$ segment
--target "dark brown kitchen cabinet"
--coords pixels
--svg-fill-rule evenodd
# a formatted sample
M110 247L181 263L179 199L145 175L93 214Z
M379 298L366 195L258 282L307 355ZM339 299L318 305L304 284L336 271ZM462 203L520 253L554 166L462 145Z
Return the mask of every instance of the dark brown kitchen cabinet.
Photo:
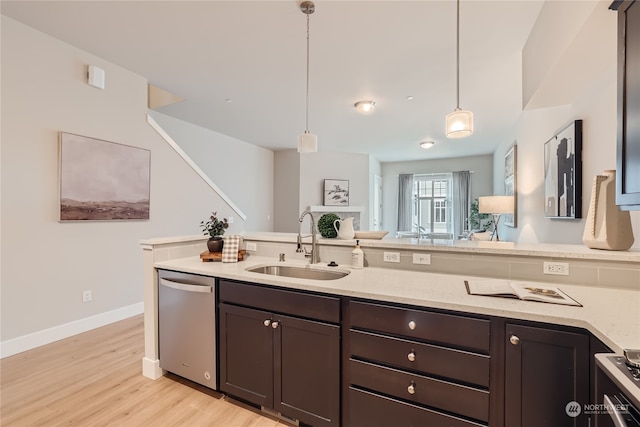
M587 415L582 412L576 417L570 416L576 413L569 408L575 401L580 407L589 402L590 374L589 347L589 335L585 333L548 329L541 327L507 323L505 338L505 426L536 427L575 427L588 425Z
M310 426L338 426L340 411L340 302L338 298L220 280L220 390L250 403L277 411L286 417L292 418Z
M462 427L491 425L490 405L491 387L491 321L487 318L401 306L353 300L349 302L346 319L348 327L348 342L345 346L344 373L344 425L351 427L384 427L441 426Z
M633 0L615 1L610 7L618 12L618 80L617 133L617 161L616 202L623 209L636 210L640 209L640 1Z

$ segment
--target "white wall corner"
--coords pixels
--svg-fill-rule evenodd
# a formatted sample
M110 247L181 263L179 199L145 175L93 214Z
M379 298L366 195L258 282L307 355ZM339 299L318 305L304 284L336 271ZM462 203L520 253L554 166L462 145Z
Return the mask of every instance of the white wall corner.
M228 205L232 209L246 222L247 216L235 205L207 175L188 155L148 113L147 115L147 122L183 159Z

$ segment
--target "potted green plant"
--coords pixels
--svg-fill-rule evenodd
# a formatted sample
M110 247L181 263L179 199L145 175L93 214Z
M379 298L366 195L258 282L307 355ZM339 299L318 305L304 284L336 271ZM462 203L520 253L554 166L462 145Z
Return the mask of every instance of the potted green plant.
M207 246L210 252L222 252L223 244L222 236L229 225L227 218L221 220L217 218L217 212L212 212L211 216L206 220L201 221L200 226L203 230L203 234L210 236L209 240L207 242Z
M322 237L327 238L337 238L337 232L334 226L334 221L341 219L338 215L334 213L326 213L320 217L319 221L317 226L318 230Z
M472 201L470 208L470 214L468 218L469 228L469 232L483 232L488 230L492 230L493 226L493 220L491 214L485 214L479 213L479 203L478 198Z

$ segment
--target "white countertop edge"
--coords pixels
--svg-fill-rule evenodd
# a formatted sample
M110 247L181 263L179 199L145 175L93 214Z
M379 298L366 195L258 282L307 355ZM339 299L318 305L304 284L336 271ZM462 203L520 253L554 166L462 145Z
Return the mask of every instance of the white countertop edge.
M615 352L621 354L623 348L640 348L640 291L587 286L550 284L559 287L584 306L579 307L523 301L505 298L469 295L464 288L464 280L483 279L474 277L367 267L361 270L352 270L345 278L334 280L318 280L298 279L247 272L246 268L268 263L277 264L277 260L267 257L249 256L246 260L238 263L202 262L197 256L154 263L155 267L242 281L246 281L287 288L431 308L502 317L509 319L526 320L582 328L588 330ZM284 264L309 265L304 261L289 261Z
M154 238L140 239L138 243L142 246L147 246L177 243L181 243L193 241L203 241L208 239L208 237L204 235L191 235L189 236L182 236L166 237Z
M640 263L640 249L633 248L626 251L612 251L591 249L583 245L569 244L524 243L456 240L434 240L407 238L393 238L388 236L382 239L360 239L360 247L383 248L444 252L473 253L482 254L545 257L554 258L630 262ZM264 232L247 232L236 233L242 235L244 240L280 243L297 243L297 233ZM206 240L207 236L199 235L151 238L139 240L139 244L144 247L167 244ZM323 238L318 235L317 243L321 245L354 247L356 239L344 240L334 238ZM303 239L306 244L312 239L308 236Z
M537 244L506 242L454 240L435 240L423 239L386 237L382 239L360 239L360 247L383 248L394 248L399 249L450 252L480 253L485 254L546 257L612 261L625 262L640 262L640 249L632 249L625 251L611 251L591 249L583 245L559 244ZM253 232L243 235L245 240L290 243L296 243L297 233ZM356 239L344 240L333 238L323 238L318 236L317 242L321 245L346 246L355 246ZM307 237L303 240L307 242L311 238Z

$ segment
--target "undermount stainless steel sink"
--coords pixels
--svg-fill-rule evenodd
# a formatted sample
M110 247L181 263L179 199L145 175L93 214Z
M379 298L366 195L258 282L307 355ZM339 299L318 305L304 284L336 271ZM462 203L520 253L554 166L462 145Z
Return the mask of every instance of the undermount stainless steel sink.
M335 280L346 276L351 272L350 271L319 268L310 266L273 265L263 265L261 266L247 268L246 271L270 275L296 278L318 280Z

